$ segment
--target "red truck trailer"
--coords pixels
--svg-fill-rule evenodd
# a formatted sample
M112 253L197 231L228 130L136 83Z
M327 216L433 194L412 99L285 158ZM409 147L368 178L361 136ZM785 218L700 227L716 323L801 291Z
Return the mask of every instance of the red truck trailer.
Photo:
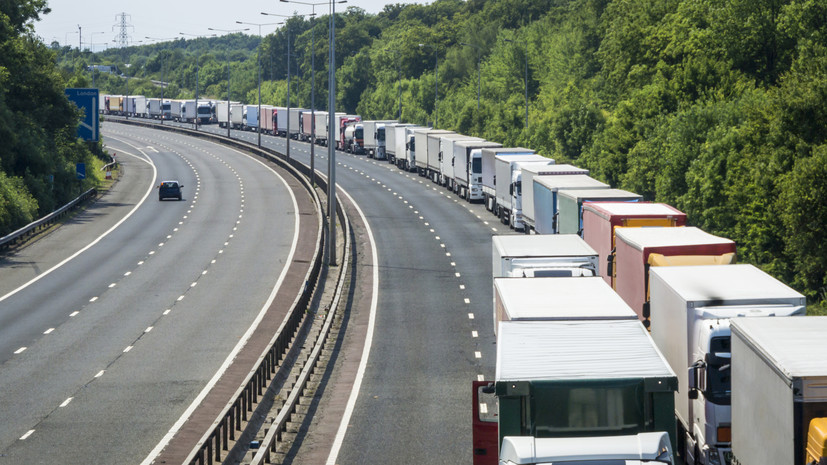
M616 245L614 256L610 266L615 270L614 288L623 299L636 313L648 329L650 322L648 276L650 266L676 266L725 264L734 263L736 246L732 240L715 236L695 227L620 227L615 229Z
M600 274L608 284L613 285L613 277L608 271L608 259L615 247L615 228L622 227L684 226L686 222L686 214L666 204L661 203L625 202L591 202L583 204L583 238L598 254Z

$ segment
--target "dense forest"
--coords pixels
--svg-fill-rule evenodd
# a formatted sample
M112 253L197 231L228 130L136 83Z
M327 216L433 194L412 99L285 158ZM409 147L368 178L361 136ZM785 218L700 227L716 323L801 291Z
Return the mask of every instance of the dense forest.
M439 0L429 5L389 5L375 16L352 6L336 16L337 111L355 112L368 119L400 117L403 121L436 126L514 146L526 146L557 160L589 168L595 177L653 200L670 203L688 214L691 224L738 242L739 261L756 264L806 294L816 307L827 302L827 140L827 1L809 0ZM58 68L46 74L76 87L96 85L105 93L126 93L175 98L193 97L197 90L200 98L228 99L237 100L257 103L260 68L262 103L286 105L289 42L292 106L309 107L314 86L317 109L327 109L328 16L296 16L266 36L239 34L170 40L93 53L50 44ZM4 13L0 61L49 60L49 52L32 38L26 24L42 12L42 1L34 0L24 9ZM11 105L21 92L44 92L44 86L23 87L27 79L0 66L0 133L10 132ZM4 185L26 186L39 203L37 182L3 155ZM114 65L115 73L89 72L90 64ZM55 155L68 156L64 150L47 146ZM163 89L149 80L169 82Z
M80 114L75 106L65 98L66 75L55 67L55 53L33 35L32 22L47 10L45 0L21 1L0 1L0 237L54 210L77 196L80 192L97 184L99 176L91 167L104 165L93 153L101 154L100 144L89 145L75 138ZM76 163L86 163L89 167L87 179L80 183L76 178Z

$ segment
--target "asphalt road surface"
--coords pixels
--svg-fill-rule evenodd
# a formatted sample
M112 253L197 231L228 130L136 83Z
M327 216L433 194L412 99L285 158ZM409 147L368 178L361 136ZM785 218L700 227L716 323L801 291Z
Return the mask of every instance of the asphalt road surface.
M433 462L471 464L471 381L493 378L495 361L492 307L491 235L513 233L480 205L468 203L426 179L400 170L386 162L336 151L336 180L340 189L354 200L365 216L376 244L379 281L371 348L352 414L343 429L338 424L345 409L343 391L350 393L365 340L371 300L369 286L358 286L348 330L336 368L328 383L307 437L288 457L287 463L310 464L324 463L351 464L377 463L416 464ZM309 144L291 140L291 157L310 165ZM328 173L327 147L315 147L315 166L322 174ZM262 146L285 153L285 139L262 135ZM257 144L258 134L233 130L233 137ZM357 225L358 241L364 248L369 234ZM340 431L338 450L331 456L333 439L331 431ZM226 135L226 130L208 125L200 129ZM370 277L366 270L360 268L357 273L364 281ZM356 209L351 211L351 219L357 217ZM363 259L370 255L362 250Z
M0 424L0 464L85 463L132 464L141 462L227 362L276 286L296 238L295 201L280 174L250 156L203 140L141 128L105 123L102 129L110 152L116 152L123 169L122 178L93 206L30 245L0 257ZM182 201L159 201L155 186L164 179L176 179L184 185Z

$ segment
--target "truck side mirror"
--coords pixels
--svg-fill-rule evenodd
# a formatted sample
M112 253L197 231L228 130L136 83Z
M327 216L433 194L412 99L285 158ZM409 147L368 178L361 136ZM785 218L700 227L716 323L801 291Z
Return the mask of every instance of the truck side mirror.
M514 192L514 184L512 183L509 187L509 195L512 196L513 196Z
M706 364L702 361L697 361L687 369L688 398L693 400L698 398L698 391L704 391L706 388L706 383L705 374Z
M614 260L614 251L612 251L607 257L607 276L613 276Z

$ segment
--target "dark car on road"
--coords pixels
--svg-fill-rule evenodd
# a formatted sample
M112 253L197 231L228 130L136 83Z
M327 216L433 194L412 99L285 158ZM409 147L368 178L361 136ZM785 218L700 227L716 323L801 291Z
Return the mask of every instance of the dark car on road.
M159 201L160 201L166 198L175 198L182 201L182 191L183 185L179 184L179 182L174 180L170 180L168 181L163 181L159 186Z

